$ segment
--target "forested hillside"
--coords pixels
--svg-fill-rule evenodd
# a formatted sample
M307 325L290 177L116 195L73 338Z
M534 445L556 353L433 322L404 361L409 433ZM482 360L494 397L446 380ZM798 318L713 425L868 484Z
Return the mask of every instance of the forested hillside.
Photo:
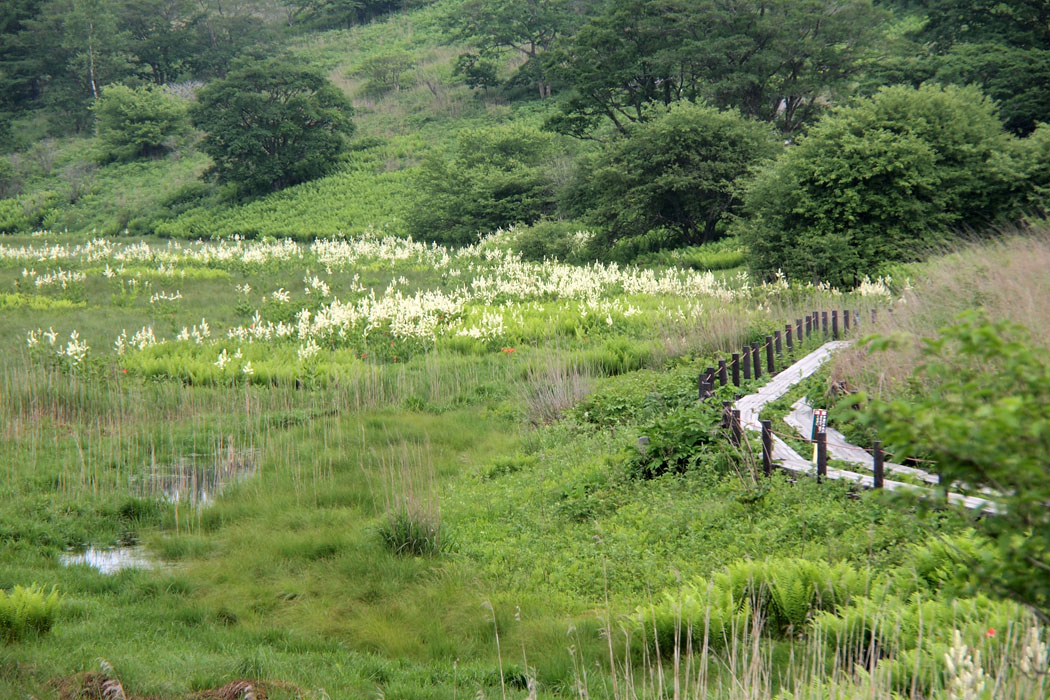
M7 152L0 167L0 231L59 230L149 234L181 238L287 236L303 239L372 230L453 244L468 244L497 229L515 227L522 251L534 257L565 254L567 237L583 229L595 234L585 258L621 260L736 236L752 245L751 269L764 277L782 269L793 277L855 283L887 262L912 259L962 229L977 230L1042 215L1046 205L1048 132L1037 125L1050 106L1050 35L1044 3L885 2L649 2L446 0L439 2L122 2L57 0L5 3L0 58L0 140Z

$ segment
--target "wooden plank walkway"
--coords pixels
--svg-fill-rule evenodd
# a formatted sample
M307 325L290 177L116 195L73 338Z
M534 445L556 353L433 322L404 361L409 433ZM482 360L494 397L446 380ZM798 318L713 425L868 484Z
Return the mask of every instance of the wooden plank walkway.
M874 466L874 457L865 449L849 443L843 434L829 426L826 430L828 454L830 458L855 464L871 471ZM813 411L804 398L793 403L791 413L784 417L784 421L798 432L803 438L808 439L812 429ZM932 485L939 484L939 477L921 469L884 461L884 472L906 475Z
M743 397L734 403L734 408L740 410L741 422L746 430L761 432L759 415L765 405L785 395L791 388L816 372L830 357L834 351L849 345L851 341L833 341L825 344L776 375L756 393ZM816 465L800 455L775 433L772 437L773 447L773 460L786 470L796 473L816 474ZM874 459L862 448L850 445L840 433L828 429L829 452L834 458L871 468ZM998 512L994 502L978 497L949 492L948 499L950 503L991 513ZM829 467L826 478L852 481L866 488L874 487L874 476ZM923 471L902 465L886 465L888 472L913 475L928 483L936 483L937 478ZM935 495L930 489L914 484L884 479L884 488L891 491L901 489L924 492ZM806 418L794 410L784 420L797 429ZM811 429L812 410L810 408L808 422L802 423L807 432ZM932 479L920 477L912 472L918 472ZM836 449L832 450L832 442L836 443ZM793 408L799 407L798 401Z

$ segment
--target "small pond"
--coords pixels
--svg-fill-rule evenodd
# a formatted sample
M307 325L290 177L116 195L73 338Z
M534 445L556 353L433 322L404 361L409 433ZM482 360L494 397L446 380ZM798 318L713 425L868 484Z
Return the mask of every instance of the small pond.
M155 567L155 562L151 560L143 547L138 545L125 547L105 548L90 548L62 553L59 557L61 563L65 566L85 564L104 574L113 574L127 568L148 569Z

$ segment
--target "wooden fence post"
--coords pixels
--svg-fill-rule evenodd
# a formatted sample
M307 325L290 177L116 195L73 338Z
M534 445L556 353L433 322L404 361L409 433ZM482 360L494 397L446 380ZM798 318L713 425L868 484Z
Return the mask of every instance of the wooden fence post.
M739 387L741 383L740 378L740 353L732 353L731 358L731 366L732 382L735 387Z
M822 323L821 326L823 334L826 337L828 334L828 312L824 310L821 314L821 319Z
M851 327L851 320L852 310L843 310L843 321L844 331L847 335Z
M774 331L774 336L775 350L777 357L782 357L782 333L779 329Z
M801 348L803 344L805 337L803 334L803 323L802 319L796 319L796 329L795 338Z
M807 340L810 336L812 331L811 325L812 327L812 316L805 316L805 337Z
M793 353L793 337L792 328L791 324L786 324L785 327L784 336L788 353Z
M698 392L700 401L704 401L713 395L713 384L702 377L699 384L699 388Z
M884 458L881 441L873 441L873 458L874 488L879 489L883 488L884 484Z
M772 460L772 425L770 420L761 420L762 434L762 454L764 474L767 478L771 476L773 467Z
M768 373L772 376L775 372L774 355L773 338L767 335L765 344L767 368Z
M839 325L838 310L831 310L832 336L834 340L839 340Z
M726 361L725 359L718 359L718 375L721 386L726 386L728 383L728 375Z
M759 379L762 375L759 347L759 343L756 341L751 344L751 350L754 374L754 379Z
M722 410L721 427L724 429L729 429L731 424L731 411L732 401L722 401Z
M742 347L741 360L744 380L751 380L751 361L750 348L747 344Z
M818 483L822 483L822 478L827 476L827 433L823 431L817 433L817 477Z

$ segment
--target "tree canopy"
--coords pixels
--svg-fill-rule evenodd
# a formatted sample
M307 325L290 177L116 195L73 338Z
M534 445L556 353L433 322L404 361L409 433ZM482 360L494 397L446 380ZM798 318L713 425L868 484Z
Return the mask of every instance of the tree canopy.
M318 71L292 59L279 57L238 62L224 79L213 82L200 91L198 101L191 112L194 125L206 132L201 147L214 161L213 170L220 182L234 183L243 192L253 193L276 190L320 176L331 168L345 149L345 137L352 133L351 106L345 96Z
M604 229L607 240L612 241L641 237L654 230L665 232L664 245L690 245L714 240L718 224L739 205L740 181L755 165L774 156L781 146L770 126L744 117L734 110L720 111L712 107L685 102L676 104L630 129L628 136L613 142L583 174L590 192L591 218Z
M703 99L718 107L736 107L745 115L777 123L784 132L793 132L821 112L827 100L835 96L863 66L862 60L877 38L875 29L882 14L866 0L746 0L730 3L720 0L630 0L610 3L574 35L545 58L554 77L572 91L550 126L567 133L584 135L606 119L623 133L629 123L644 119L648 104Z
M881 89L875 96L831 113L768 169L760 173L747 194L748 219L741 227L751 248L753 269L765 278L780 270L795 278L817 279L849 287L887 262L913 259L938 241L953 227L974 227L993 222L1013 205L1008 191L1009 168L1004 159L1011 146L992 102L976 89L928 85L917 89L901 86Z

